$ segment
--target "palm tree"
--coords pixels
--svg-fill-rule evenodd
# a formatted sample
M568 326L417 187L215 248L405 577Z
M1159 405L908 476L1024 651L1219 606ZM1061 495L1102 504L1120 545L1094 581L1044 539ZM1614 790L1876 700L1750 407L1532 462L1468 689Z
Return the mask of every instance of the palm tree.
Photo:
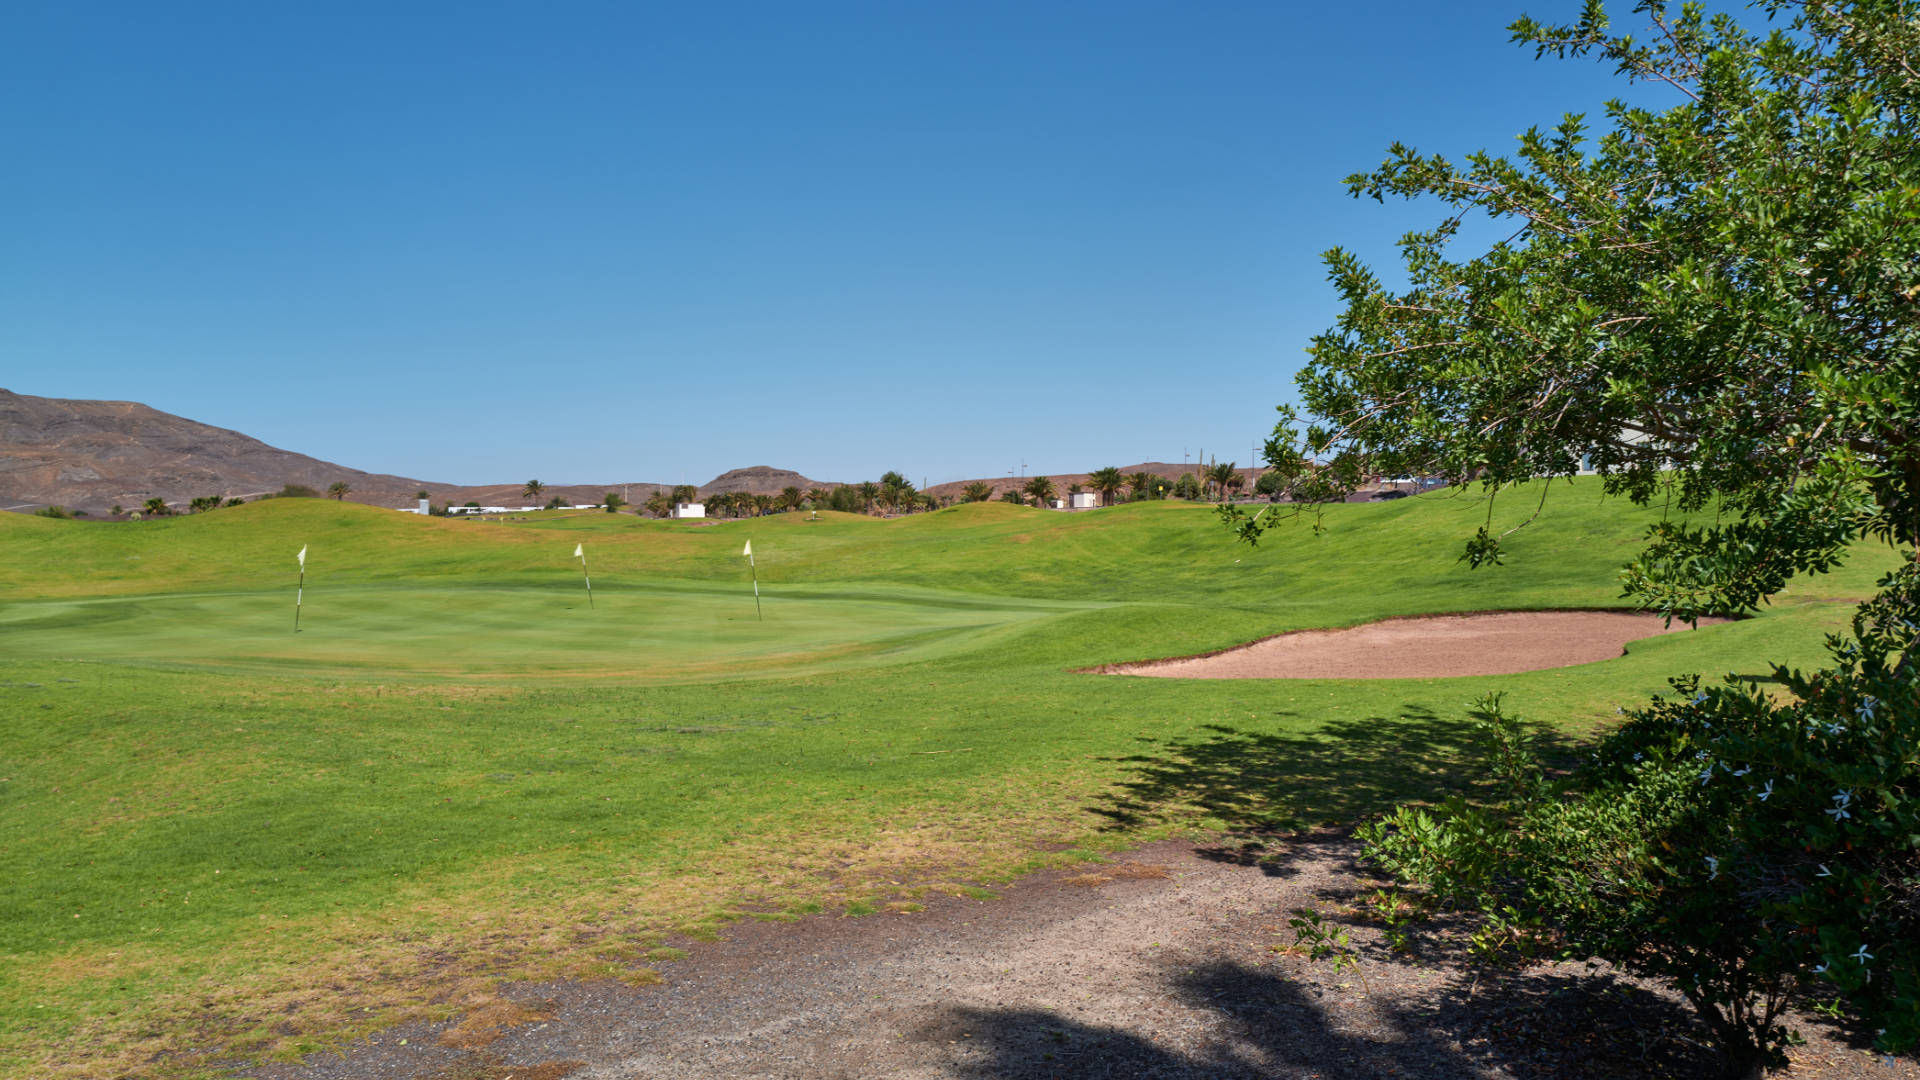
M691 504L698 496L697 488L691 485L677 485L671 491L671 502L676 506L683 504Z
M114 516L121 516L124 512L124 508L119 504L113 504L110 509L110 514Z
M821 487L808 488L805 497L806 501L816 511L822 508L830 496L829 490Z
M1127 483L1131 491L1133 500L1137 501L1147 497L1153 488L1156 478L1150 473L1144 471L1134 473L1127 477Z
M861 483L857 488L862 501L864 512L871 513L874 504L880 493L879 487L871 481Z
M533 499L537 499L546 486L539 479L535 479L527 482L524 487L523 493L523 497Z
M1217 493L1219 501L1225 501L1230 481L1238 474L1233 462L1221 463L1217 462L1211 466L1202 468L1202 478L1211 492Z
M164 499L157 497L146 500L144 507L146 514L153 517L168 516L171 512Z
M1089 475L1088 482L1102 497L1102 506L1113 505L1121 488L1126 485L1126 481L1119 469L1113 465L1096 470Z
M982 481L974 481L962 489L961 498L963 502L986 502L992 497L992 486Z
M805 500L805 495L801 489L796 486L787 486L781 493L780 497L783 508L788 512L797 511Z
M1042 475L1036 475L1028 480L1025 486L1025 492L1034 499L1035 505L1043 508L1056 497L1056 489L1054 483L1049 477Z
M336 481L327 488L327 495L337 500L343 500L345 496L350 493L352 489L348 483L344 481Z

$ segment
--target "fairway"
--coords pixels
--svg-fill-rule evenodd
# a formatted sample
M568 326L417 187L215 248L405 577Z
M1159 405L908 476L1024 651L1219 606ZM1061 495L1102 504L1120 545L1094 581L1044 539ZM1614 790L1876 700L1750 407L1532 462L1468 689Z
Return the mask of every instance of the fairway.
M932 658L974 646L984 634L1087 605L874 587L817 595L815 589L764 598L764 617L740 588L600 588L590 609L581 588L492 587L462 583L434 587L355 585L309 592L299 634L292 633L292 609L280 594L256 592L201 593L15 603L0 609L0 643L15 660L78 657L120 664L233 673L428 678L617 678L648 681L690 680L740 674L779 675Z
M1515 675L1400 679L1209 680L1076 674L1082 668L1218 650L1288 631L1439 612L1618 606L1617 569L1656 514L1609 501L1583 481L1510 540L1508 565L1474 573L1457 556L1488 508L1472 497L1326 507L1323 536L1301 523L1258 549L1234 545L1209 508L1163 501L1069 515L987 503L895 520L796 514L702 526L593 513L500 523L430 519L320 500L278 499L191 517L115 525L0 516L0 936L0 1074L106 1077L153 1071L213 1076L209 1047L242 1059L294 1057L403 1020L446 1015L453 990L509 977L656 978L652 970L734 921L822 911L854 918L1177 831L1226 827L1296 829L1473 788L1464 704L1496 689L1563 755L1682 671L1764 676L1754 657L1810 661L1892 557L1873 549L1751 619L1635 642L1617 659ZM309 548L302 633L292 633L296 550ZM741 546L753 541L765 616L757 617ZM591 609L571 551L583 542L595 574ZM1495 527L1517 524L1531 506L1499 507Z

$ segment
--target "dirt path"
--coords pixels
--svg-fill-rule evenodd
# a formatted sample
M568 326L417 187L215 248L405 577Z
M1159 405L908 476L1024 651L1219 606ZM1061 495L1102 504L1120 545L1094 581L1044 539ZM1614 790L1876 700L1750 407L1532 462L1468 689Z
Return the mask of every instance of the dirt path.
M1620 656L1631 641L1690 629L1684 622L1668 626L1660 616L1620 611L1529 611L1394 618L1348 628L1291 632L1212 654L1100 667L1100 673L1175 678L1422 678L1515 673L1596 662ZM1727 621L1702 618L1703 626Z
M609 1080L737 1078L1317 1077L1332 1078L1688 1077L1710 1075L1711 1061L1678 1003L1626 980L1562 967L1474 982L1448 954L1391 955L1364 926L1353 931L1366 956L1359 975L1288 953L1290 911L1310 904L1331 911L1361 892L1349 840L1330 835L1260 853L1174 842L1141 849L1113 863L1035 875L986 900L941 899L917 913L746 925L667 969L665 985L638 989L615 983L522 984L506 988L523 1022L457 1050L440 1044L447 1026L390 1030L338 1054L255 1073L266 1079L433 1078L440 1080ZM1810 1044L1796 1052L1794 1075L1912 1080L1920 1070L1910 1059L1888 1064L1825 1028L1803 1023Z

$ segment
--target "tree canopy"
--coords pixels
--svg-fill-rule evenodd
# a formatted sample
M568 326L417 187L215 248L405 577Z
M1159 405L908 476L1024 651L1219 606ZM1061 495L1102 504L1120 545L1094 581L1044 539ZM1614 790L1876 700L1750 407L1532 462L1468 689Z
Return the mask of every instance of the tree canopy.
M1830 646L1831 666L1812 673L1773 668L1779 695L1737 680L1675 679L1680 695L1637 710L1576 778L1549 783L1517 762L1515 725L1495 698L1479 710L1492 743L1506 748L1508 796L1495 806L1402 811L1372 833L1371 856L1513 935L1665 978L1697 1007L1739 1076L1781 1060L1783 1008L1818 987L1896 1051L1920 1042L1920 700L1915 674L1920 591L1920 169L1920 0L1762 0L1766 32L1748 30L1732 17L1646 0L1635 9L1653 29L1643 38L1615 33L1597 0L1570 25L1515 21L1513 39L1544 57L1600 57L1629 80L1658 84L1679 103L1661 110L1608 102L1599 134L1582 114L1522 135L1513 158L1477 153L1457 162L1396 143L1378 169L1347 178L1355 197L1420 199L1439 206L1439 222L1402 240L1407 287L1394 290L1349 251L1324 256L1343 312L1312 344L1298 395L1265 448L1280 492L1306 504L1342 494L1372 477L1415 475L1495 494L1531 483L1545 506L1552 479L1595 470L1610 493L1686 511L1717 508L1713 524L1658 523L1624 577L1628 595L1673 618L1753 609L1796 574L1826 571L1863 539L1895 544L1907 557ZM1504 226L1508 236L1479 255L1454 251L1464 221L1485 216ZM1475 567L1499 563L1502 540L1483 526L1462 554ZM1251 543L1276 523L1226 506L1221 513Z

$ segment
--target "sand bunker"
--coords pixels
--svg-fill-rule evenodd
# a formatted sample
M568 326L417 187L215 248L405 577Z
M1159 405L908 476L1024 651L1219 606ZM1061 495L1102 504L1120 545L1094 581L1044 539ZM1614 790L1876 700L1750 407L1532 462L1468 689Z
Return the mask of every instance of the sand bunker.
M1345 629L1297 631L1210 655L1107 666L1089 670L1110 674L1182 678L1420 678L1504 674L1589 663L1621 656L1630 641L1690 629L1685 623L1666 626L1660 616L1612 611L1535 611L1396 618ZM1702 618L1701 625L1727 620Z

